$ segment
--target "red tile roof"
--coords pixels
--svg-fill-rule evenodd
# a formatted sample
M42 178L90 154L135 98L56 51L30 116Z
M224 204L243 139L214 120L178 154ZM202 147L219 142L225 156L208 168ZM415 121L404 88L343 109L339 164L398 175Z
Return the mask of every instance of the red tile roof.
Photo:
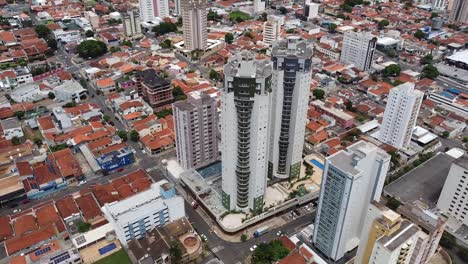
M64 219L71 216L75 214L79 214L80 213L79 209L76 204L72 197L73 196L67 196L57 201L56 202L56 206L60 214Z
M102 213L99 206L91 193L82 196L75 199L75 201L77 204L80 210L81 211L85 221L89 222L97 217L102 215Z
M37 229L38 227L36 224L36 220L33 215L28 214L16 219L15 220L13 224L15 232L15 234L17 237Z
M46 227L41 229L22 236L17 236L6 241L5 244L6 250L9 255L11 255L21 250L39 243L40 242L48 239L57 235L54 225L49 225Z
M45 227L53 223L55 223L56 226L59 231L59 232L63 232L65 229L65 227L60 216L59 216L54 204L51 204L44 206L36 210L36 216L38 224L41 227Z
M8 216L3 216L1 217L0 218L0 242L5 240L13 236L13 230L10 224L10 220Z
M55 129L55 124L54 124L51 116L44 116L37 119L39 127L44 131L51 130L51 129Z

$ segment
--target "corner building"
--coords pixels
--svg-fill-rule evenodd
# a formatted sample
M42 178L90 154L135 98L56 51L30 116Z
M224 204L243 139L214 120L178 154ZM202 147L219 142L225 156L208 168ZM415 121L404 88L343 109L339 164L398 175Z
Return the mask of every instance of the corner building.
M267 184L267 170L269 127L270 101L272 70L270 61L256 61L254 53L242 52L231 58L224 68L225 79L222 94L222 109L221 113L222 141L221 147L222 157L222 203L227 210L251 210L255 213L262 212L265 192Z

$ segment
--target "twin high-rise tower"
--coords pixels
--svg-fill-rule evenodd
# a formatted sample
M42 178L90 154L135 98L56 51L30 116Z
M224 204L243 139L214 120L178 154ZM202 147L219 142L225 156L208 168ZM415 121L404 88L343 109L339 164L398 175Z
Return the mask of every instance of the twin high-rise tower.
M255 54L246 52L239 54L228 62L224 67L225 81L222 96L221 122L222 126L222 159L223 169L222 173L223 205L230 210L238 209L243 210L251 209L255 213L261 212L263 208L268 176L286 179L299 176L308 102L308 95L311 78L311 69L312 49L308 47L306 43L294 37L275 43L272 52L272 61L260 61L255 59Z

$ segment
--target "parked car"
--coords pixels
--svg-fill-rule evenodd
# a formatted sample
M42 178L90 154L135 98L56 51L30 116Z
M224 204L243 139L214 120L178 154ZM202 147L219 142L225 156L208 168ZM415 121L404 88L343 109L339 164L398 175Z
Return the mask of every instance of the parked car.
M253 245L250 249L251 252L255 251L255 250L257 247L257 245Z

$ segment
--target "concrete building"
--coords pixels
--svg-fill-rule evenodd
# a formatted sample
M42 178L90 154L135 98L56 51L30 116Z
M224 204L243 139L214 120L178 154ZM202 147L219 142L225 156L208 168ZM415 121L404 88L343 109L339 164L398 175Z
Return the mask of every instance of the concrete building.
M443 214L460 222L468 226L468 217L466 217L468 210L465 208L468 208L468 196L465 194L468 190L468 182L466 179L468 176L468 159L464 157L458 159L453 162L449 171L447 178L443 187L437 203L437 208L439 208Z
M174 0L174 14L179 15L181 15L181 1L184 1L182 0Z
M66 102L79 102L82 100L86 99L88 95L88 91L82 87L80 83L73 79L71 80L67 80L65 81L60 85L54 88L54 93L56 97L57 100L60 100Z
M417 245L418 235L421 231L419 227L411 221L402 218L401 215L374 201L370 204L364 224L360 239L360 243L357 254L355 259L355 263L360 264L377 263L381 264L414 263L412 257L418 248Z
M43 93L42 93L39 87L36 83L29 83L17 87L12 91L9 93L12 99L16 101L17 102L21 102L39 100L44 98L48 95Z
M254 12L257 13L263 12L267 7L269 3L269 1L267 0L253 0L254 4Z
M122 14L123 25L124 27L124 32L126 37L131 39L135 39L143 37L141 26L140 15L136 12L132 10L130 10L127 12Z
M224 67L225 78L221 101L222 105L221 117L222 137L222 202L225 208L232 210L236 209L245 210L250 209L255 213L260 212L263 208L267 179L267 170L269 127L268 121L270 112L272 68L269 61L261 61L255 60L255 54L247 52L234 55Z
M341 54L340 61L347 64L352 64L362 71L366 71L370 69L372 64L376 46L377 38L370 32L361 32L347 31L344 36Z
M435 10L444 11L447 9L448 4L448 0L433 0L432 5L432 6Z
M311 0L305 0L304 11L304 16L309 20L313 19L317 17L318 17L319 10L320 4L311 2Z
M454 22L468 23L468 1L464 0L453 0L452 8L449 17L449 21Z
M305 128L307 121L307 115L309 98L310 86L312 78L311 67L313 51L305 41L300 41L298 37L290 37L284 40L274 44L272 51L273 68L272 81L272 103L270 113L270 134L268 166L268 175L280 178L299 177L301 166L304 141Z
M139 0L140 14L141 21L147 22L148 21L158 21L157 17L158 18L163 18L169 16L169 1L167 0Z
M194 50L205 50L207 47L207 13L208 15L207 6L207 0L186 0L181 2L181 7L183 26L184 48L191 51Z
M357 247L359 243L364 221L371 201L379 201L391 158L386 152L369 142L360 141L347 148L327 157L321 185L319 202L315 224L313 243L325 255L335 261L341 259L345 253Z
M136 74L137 84L138 93L144 97L151 107L156 108L164 106L173 102L174 98L172 92L172 88L170 82L158 76L154 69L150 69L141 71Z
M11 140L14 137L21 139L24 135L21 124L16 117L0 120L0 125L2 129L3 133L3 137L7 140Z
M174 193L168 189L174 189L167 181L163 180L152 184L150 189L139 193L122 200L110 203L106 203L101 209L109 223L113 226L117 236L122 244L126 247L128 240L138 239L145 236L146 233L156 227L163 226L168 223L181 218L185 216L184 201L182 197L174 195Z
M446 224L446 218L431 211L422 204L414 201L414 204L406 204L398 208L397 212L419 226L421 230L418 234L418 236L415 250L411 257L411 263L420 264L428 263L437 252L439 246L439 242L443 234Z
M280 35L281 25L279 21L274 19L264 22L263 38L263 42L269 45L273 45L273 43L279 39Z
M193 168L199 168L215 161L219 158L218 150L217 133L218 129L217 106L216 100L210 96L205 94L200 94L192 92L188 94L187 100L177 102L173 104L173 112L176 134L176 147L177 159L181 167L187 170Z
M424 93L414 89L415 85L416 84L407 82L391 89L389 95L386 106L382 123L379 134L379 140L383 142L391 145L397 148L407 148L410 144L412 135L417 119Z

